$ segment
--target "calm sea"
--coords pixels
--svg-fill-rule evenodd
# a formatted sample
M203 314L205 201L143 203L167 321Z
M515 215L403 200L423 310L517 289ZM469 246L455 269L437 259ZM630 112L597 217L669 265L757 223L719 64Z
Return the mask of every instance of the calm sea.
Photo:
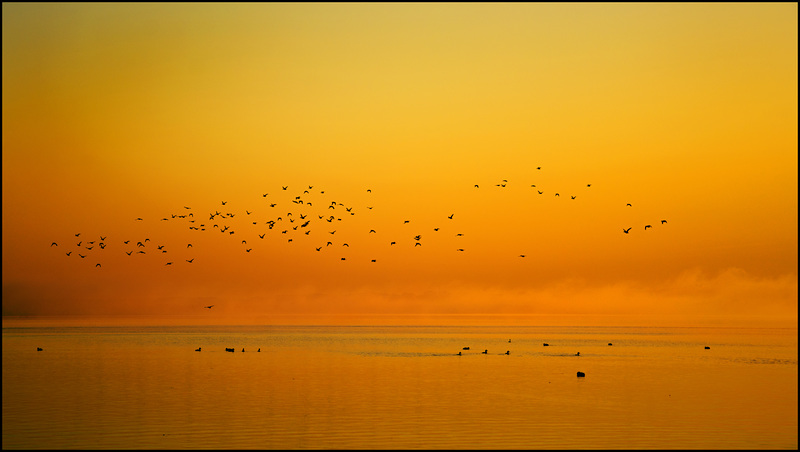
M274 448L423 449L653 449L797 449L798 421L797 329L586 327L434 327L219 326L183 327L105 327L3 328L2 359L2 448L81 449Z

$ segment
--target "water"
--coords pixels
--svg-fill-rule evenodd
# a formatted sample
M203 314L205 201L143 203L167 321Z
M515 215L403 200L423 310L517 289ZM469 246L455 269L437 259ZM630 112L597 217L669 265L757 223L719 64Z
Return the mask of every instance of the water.
M734 449L797 448L797 329L592 327L467 327L183 326L179 327L119 327L3 328L3 448L108 449L248 448L445 449Z

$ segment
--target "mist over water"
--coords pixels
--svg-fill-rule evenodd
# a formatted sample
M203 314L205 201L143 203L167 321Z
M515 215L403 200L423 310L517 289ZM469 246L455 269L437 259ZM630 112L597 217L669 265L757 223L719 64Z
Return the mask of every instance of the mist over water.
M412 448L442 449L729 448L738 449L797 448L797 329L755 328L456 326L250 326L110 327L3 327L3 448L210 448L350 448L361 449Z

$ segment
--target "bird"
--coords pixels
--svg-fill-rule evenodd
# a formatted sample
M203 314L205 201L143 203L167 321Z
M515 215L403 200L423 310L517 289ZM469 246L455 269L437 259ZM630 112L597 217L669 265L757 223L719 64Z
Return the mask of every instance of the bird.
M101 241L105 240L107 237L106 235L106 237L100 236Z
M396 243L397 242L393 241L389 244L391 245L395 245Z
M192 259L186 260L188 263L192 263L194 259L193 257Z
M65 254L68 256L70 256L72 251L68 252Z
M222 205L226 205L227 201L221 201Z
M591 187L591 184L587 184L587 187Z
M572 200L576 199L576 196L571 196L571 199L574 199Z
M96 267L101 267L101 265L102 264L98 263L97 262Z
M342 257L341 259L342 261L346 260L346 258Z
M463 251L465 250L460 248L458 249L456 250L458 251Z
M574 355L576 356L580 356L580 352L578 352Z
M523 258L527 255L522 254L521 254L518 256Z
M538 194L540 194L540 195L544 193L542 191L538 191L537 189Z
M648 228L653 227L650 225L645 225L644 229L646 230Z
M404 224L408 223L411 221L409 220L404 220Z
M541 168L542 167L537 167L537 170L540 170Z
M206 306L203 308L210 309L216 305L208 305L210 306Z
M372 229L368 232L371 233L375 233L377 232L373 229Z
M199 347L199 348L194 351L200 352L201 351L201 347Z
M131 255L133 251L130 251L126 252L126 254L130 256Z
M625 205L631 207L633 206L629 203L628 203Z
M376 262L376 259L372 259L371 262Z
M509 355L510 355L510 351L508 351L504 354Z
M58 246L56 242L52 242L50 246L52 247L53 246Z
M415 246L421 246L421 243L417 242L416 241Z
M661 220L661 224L663 224L667 223L667 220Z
M448 216L449 219L453 219L454 214L452 214Z
M474 185L475 188L479 188L479 185L477 184Z
M85 258L87 256L79 254L78 254L81 258Z
M631 228L630 226L628 229L624 229L623 227L623 232L627 234L628 234Z
M282 186L283 191L284 190L287 190L288 188L288 186Z
M555 193L555 196L560 196L559 193Z
M187 248L190 247L194 246L190 243L188 245L187 243Z
M480 353L484 354L488 354L488 349L487 349L482 352Z

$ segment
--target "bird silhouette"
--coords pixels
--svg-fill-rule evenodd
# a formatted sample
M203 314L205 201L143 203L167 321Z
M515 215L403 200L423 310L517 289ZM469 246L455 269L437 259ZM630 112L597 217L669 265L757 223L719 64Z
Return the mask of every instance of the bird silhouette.
M633 206L629 203L627 203L626 206L630 206L628 207Z
M74 237L79 237L80 235L80 233L78 233L74 235L76 236Z
M68 252L65 254L68 256L70 256L72 251Z
M538 194L540 194L540 195L544 193L542 191L538 191L537 189Z
M208 305L210 306L205 306L205 308L210 309L216 305Z
M623 232L627 234L628 234L631 228L630 226L628 229L624 229L623 227Z
M452 214L448 216L449 219L453 219L454 214Z
M98 263L97 262L96 267L101 267L101 265L102 264Z
M559 193L555 193L555 196L560 196Z
M187 260L186 261L186 262L191 263L193 262L194 258Z
M172 265L172 262L167 262L165 265L165 266L168 265Z
M646 230L648 228L653 227L650 225L645 225L644 229Z
M574 199L572 200L576 199L576 196L571 196L571 199Z
M663 224L667 223L667 220L661 220L661 224Z
M50 246L52 247L53 246L58 246L56 242L52 242Z

